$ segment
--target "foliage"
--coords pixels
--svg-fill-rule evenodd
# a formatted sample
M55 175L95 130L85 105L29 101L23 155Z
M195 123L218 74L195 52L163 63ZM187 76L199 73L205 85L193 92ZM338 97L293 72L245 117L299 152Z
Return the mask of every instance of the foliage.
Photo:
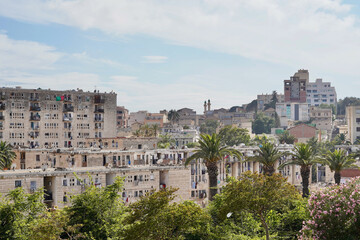
M194 154L186 159L185 165L189 164L191 161L195 160L202 159L207 168L209 177L209 185L210 191L209 198L211 201L217 192L217 184L218 168L217 164L220 160L224 160L225 156L235 156L239 159L241 159L242 154L237 150L229 147L222 144L221 139L218 134L211 134L213 135L201 134L199 142L200 146L194 150Z
M43 199L43 191L39 190L32 194L25 193L23 188L17 188L10 191L4 198L0 198L0 239L28 239L28 235L30 226L32 226L34 220L44 213L46 208L42 201Z
M40 217L34 220L29 228L29 234L28 239L33 240L47 240L70 239L86 239L83 235L79 233L80 223L79 225L71 226L69 223L70 220L69 217L64 210L52 210L42 214Z
M159 139L160 139L157 144L158 148L165 149L165 148L169 148L175 144L175 140L173 139L171 135L167 134L163 135L159 135Z
M130 205L128 209L129 213L125 219L126 227L123 234L124 239L203 239L207 239L210 231L210 216L192 201L186 201L179 203L170 203L175 197L174 193L177 189L169 188L171 189L160 190L160 191L148 193L138 201Z
M267 116L262 113L258 113L260 114L256 114L256 116L254 120L252 125L252 129L253 133L258 134L266 133L269 134L271 133L271 128L274 128L275 126L275 121L274 119Z
M344 99L340 99L337 104L337 114L340 115L345 115L346 113L346 106L359 106L360 104L360 98L352 97L345 97Z
M191 142L185 145L187 146L185 147L190 148L194 148L199 146L199 143L197 142Z
M270 108L276 109L276 103L278 102L277 93L278 92L274 91L272 93L272 98L270 102L263 107L265 107L264 110L266 110Z
M320 104L319 107L323 109L332 109L332 114L336 115L337 110L335 105L333 104L327 105L329 104Z
M148 125L150 124L144 124L146 125L142 125L139 129L134 132L133 133L134 136L139 137L156 137L158 133L159 129L159 125L157 124Z
M260 222L265 231L265 235L269 240L270 232L269 226L271 225L272 220L271 216L277 212L281 212L286 211L294 200L300 199L300 196L293 186L287 182L287 179L278 174L270 176L255 173L247 172L237 180L231 178L226 186L222 189L222 193L215 197L214 204L217 209L216 219L220 222L224 221L228 218L229 214L248 213Z
M359 239L360 225L360 178L355 178L347 183L340 186L335 185L325 189L322 191L314 192L309 199L308 204L309 220L303 223L303 227L299 239L330 239L339 240L343 239L352 240Z
M218 121L214 120L205 120L205 122L201 124L200 129L200 133L204 134L208 134L210 135L214 133L216 133L216 131L219 125Z
M334 171L334 176L335 182L336 184L340 184L341 178L341 170L349 168L357 168L359 167L355 164L356 162L355 155L351 154L348 154L346 150L337 149L332 152L333 151L329 151L324 155L323 155L319 162L323 164L328 166L333 173Z
M1 141L0 144L0 170L9 169L11 168L12 163L16 156L15 152L12 151L12 149L11 145L4 141Z
M303 197L307 197L309 195L309 191L308 187L309 185L310 169L313 165L317 164L317 156L315 151L310 144L300 143L294 147L293 151L294 152L289 154L293 157L290 161L287 161L280 165L279 168L284 168L285 166L292 165L297 165L301 167L300 174L301 172L302 181L303 193Z
M246 112L256 112L257 110L257 101L256 99L254 100L248 104L247 104L246 108Z
M248 133L247 129L245 129L234 127L230 125L224 127L219 131L219 135L221 138L223 143L229 146L235 146L240 144L241 143L248 144L250 141L250 136Z
M294 143L296 139L294 136L289 133L289 131L284 131L283 133L278 136L279 142L282 143L290 144L294 144Z
M183 131L184 130L190 129L190 127L186 125L184 125L183 127Z
M281 159L282 157L286 155L286 153L284 152L280 152L278 148L272 143L268 142L264 142L256 151L256 155L254 156L248 157L247 156L246 161L253 161L261 163L263 167L263 173L267 175L272 175L275 171L275 163Z
M332 142L334 146L335 145L350 145L351 143L351 142L347 140L347 136L345 134L341 133L341 134L336 135Z
M112 185L109 185L103 188L99 188L92 184L86 188L86 190L81 194L72 196L71 201L71 206L65 209L68 215L72 226L81 225L80 232L84 234L87 238L102 239L112 238L113 236L117 236L122 229L122 225L121 222L124 215L124 207L119 194L123 187L123 179L118 177Z
M168 120L173 124L179 121L180 117L179 113L174 109L172 111L171 109L168 113Z

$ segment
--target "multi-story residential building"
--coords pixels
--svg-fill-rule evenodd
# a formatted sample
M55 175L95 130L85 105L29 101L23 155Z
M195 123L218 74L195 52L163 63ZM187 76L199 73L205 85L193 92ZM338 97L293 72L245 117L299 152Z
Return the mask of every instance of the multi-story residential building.
M138 124L144 124L146 116L149 113L146 111L139 111L137 112L132 112L130 113L128 121L128 125L131 127L132 125L136 123L136 124L140 123Z
M316 81L314 82L309 82L306 87L307 97L307 103L311 106L320 106L321 104L332 105L336 105L337 103L337 96L336 92L335 87L331 86L331 82L325 82L324 83L322 79L316 79Z
M283 103L277 103L276 106L276 111L280 119L280 123L282 127L288 127L289 125L289 121L308 121L309 119L309 115L308 106L306 102L302 103L287 102Z
M117 106L116 111L116 122L117 128L126 128L130 125L128 125L129 113L128 109L127 109L123 106Z
M198 125L198 115L196 115L196 111L192 110L194 109L187 108L183 108L178 110L177 111L179 115L179 119L178 124L183 126L185 125L190 126L194 126Z
M145 118L144 120L144 124L148 124L151 125L156 124L160 127L164 127L162 126L169 121L167 121L167 116L166 114L158 113L147 113Z
M47 149L17 149L16 163L20 165L22 160L28 169L0 171L0 193L4 194L17 187L23 187L28 192L32 192L39 188L44 188L46 193L45 202L51 207L55 206L62 207L68 205L70 196L83 192L87 185L92 184L101 187L112 184L117 176L124 177L124 188L122 194L124 202L133 202L149 191L171 186L179 188L177 200L192 200L200 204L205 204L209 190L206 166L200 160L191 162L187 168L184 164L185 159L192 154L192 149L160 149L148 150L142 149L124 150L62 149L55 151ZM219 173L218 177L219 187L225 185L227 176L239 177L244 171L261 172L262 168L260 164L255 162L244 162L234 157L228 157L226 163L219 162ZM288 166L279 172L288 178L288 182L301 186L300 166ZM253 156L258 148L242 146L237 148L246 156ZM280 145L279 151L292 151L292 146L287 146ZM283 162L288 160L284 158L276 163L276 168Z
M290 80L284 80L284 102L292 102L305 103L306 101L306 86L309 81L309 75L308 70L299 69L297 73L294 74L294 76L290 77Z
M328 134L331 134L333 126L333 118L332 109L330 108L322 108L313 106L311 107L310 108L310 117L312 121L311 122L316 125L316 128L320 130L324 130L328 131Z
M360 106L347 106L346 109L346 118L348 129L348 134L347 136L351 143L353 143L360 139Z
M270 103L272 101L273 95L271 94L260 94L262 95L257 95L257 107L258 111L264 111L265 109L265 105ZM279 103L283 103L285 99L284 94L277 94L277 102Z
M79 89L75 90L60 91L37 89L23 89L18 87L16 88L1 88L0 93L0 138L8 142L14 146L24 146L32 148L41 147L83 147L86 138L93 137L115 137L116 133L116 93L85 92Z
M165 135L170 135L174 142L177 148L181 148L185 147L188 143L192 143L197 142L200 137L200 134L198 130L194 127L190 127L187 129L183 129L183 127L178 125L176 126L171 126L163 127L162 130L162 134Z

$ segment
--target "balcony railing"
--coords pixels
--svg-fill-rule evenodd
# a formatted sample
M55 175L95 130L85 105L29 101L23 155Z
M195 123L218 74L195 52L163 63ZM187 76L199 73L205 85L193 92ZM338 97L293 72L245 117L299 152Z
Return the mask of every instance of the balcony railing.
M31 116L30 119L32 121L40 121L40 116Z
M39 97L32 97L31 96L30 101L40 101Z
M103 99L95 98L94 101L95 104L101 104L105 103L105 99Z
M72 102L72 98L64 98L64 102Z
M41 108L38 106L30 106L30 111L41 111Z
M34 126L30 128L35 131L39 131L40 130L40 126Z
M72 106L68 106L63 108L63 112L73 112L74 111L74 107Z
M104 113L104 109L95 109L94 113Z
M63 121L72 121L74 119L71 117L63 117Z
M104 119L102 118L96 118L95 116L94 121L97 122L104 122Z

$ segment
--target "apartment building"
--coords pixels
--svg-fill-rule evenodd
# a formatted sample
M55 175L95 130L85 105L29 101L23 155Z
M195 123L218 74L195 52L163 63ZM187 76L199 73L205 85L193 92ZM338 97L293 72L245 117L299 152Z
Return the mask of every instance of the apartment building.
M282 127L287 127L289 126L289 122L298 121L308 121L309 119L309 112L307 103L306 103L284 102L286 103L277 103L276 106L276 112L278 115L280 119L280 123Z
M306 94L306 88L307 84L309 81L309 74L308 70L300 69L296 74L295 72L294 76L290 77L290 80L284 80L284 102L292 102L305 103L307 95Z
M336 92L335 87L331 86L331 82L325 82L324 83L322 79L316 79L316 81L307 83L306 88L307 98L307 103L311 106L320 106L321 104L332 105L336 105L337 103L337 96Z
M351 143L353 143L360 139L360 106L347 106L346 109L346 118L348 130L348 134L347 136Z
M81 90L71 90L61 91L38 89L24 89L18 87L14 88L2 88L0 91L0 139L8 142L14 146L20 146L32 148L55 147L81 147L85 144L85 139L91 137L115 137L116 133L116 93L85 92Z
M117 106L116 111L116 124L117 128L126 128L130 125L128 125L129 113L128 109L127 109L123 106Z
M310 108L310 117L312 121L312 123L316 125L316 128L320 130L324 130L328 131L329 134L331 134L333 126L333 119L332 109L330 108L321 108L313 106L311 107Z

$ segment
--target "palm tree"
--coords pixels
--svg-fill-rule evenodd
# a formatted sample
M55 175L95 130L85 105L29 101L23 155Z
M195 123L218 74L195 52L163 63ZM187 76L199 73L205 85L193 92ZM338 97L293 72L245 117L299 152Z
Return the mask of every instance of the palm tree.
M152 132L153 130L153 136L156 137L157 137L157 136L159 129L159 125L158 124L153 124L151 127Z
M0 169L2 170L6 169L10 169L13 161L16 156L15 152L12 151L12 146L4 141L1 141L0 144Z
M293 144L295 142L296 138L292 135L288 132L290 131L284 131L283 133L279 135L279 141L280 143Z
M223 159L227 156L236 156L240 161L242 154L237 150L229 147L221 143L221 138L215 133L211 135L206 134L202 134L200 137L199 144L194 151L193 155L186 159L185 165L188 165L192 160L202 159L204 164L207 168L209 179L209 189L210 193L209 196L209 200L213 200L213 198L217 193L218 162Z
M327 153L321 158L320 163L327 165L334 174L335 183L339 185L341 180L341 170L349 168L360 168L355 164L356 162L355 155L351 154L347 154L347 151L339 149L332 151L327 151Z
M172 111L171 109L168 113L168 120L170 120L173 125L174 123L179 121L180 116L178 112L174 109Z
M280 152L274 144L270 142L263 142L263 144L255 151L258 155L250 157L247 157L246 161L251 162L249 161L254 161L262 164L263 168L263 173L266 175L270 176L274 174L275 172L275 165L277 161L281 159L281 157L285 156L287 153L283 152Z
M309 144L301 143L297 144L294 148L294 152L289 154L292 156L292 160L286 162L280 165L279 168L280 169L284 168L285 166L292 165L297 165L301 167L300 171L302 179L303 194L303 198L309 196L309 182L310 170L313 165L317 163L317 158L315 149Z

